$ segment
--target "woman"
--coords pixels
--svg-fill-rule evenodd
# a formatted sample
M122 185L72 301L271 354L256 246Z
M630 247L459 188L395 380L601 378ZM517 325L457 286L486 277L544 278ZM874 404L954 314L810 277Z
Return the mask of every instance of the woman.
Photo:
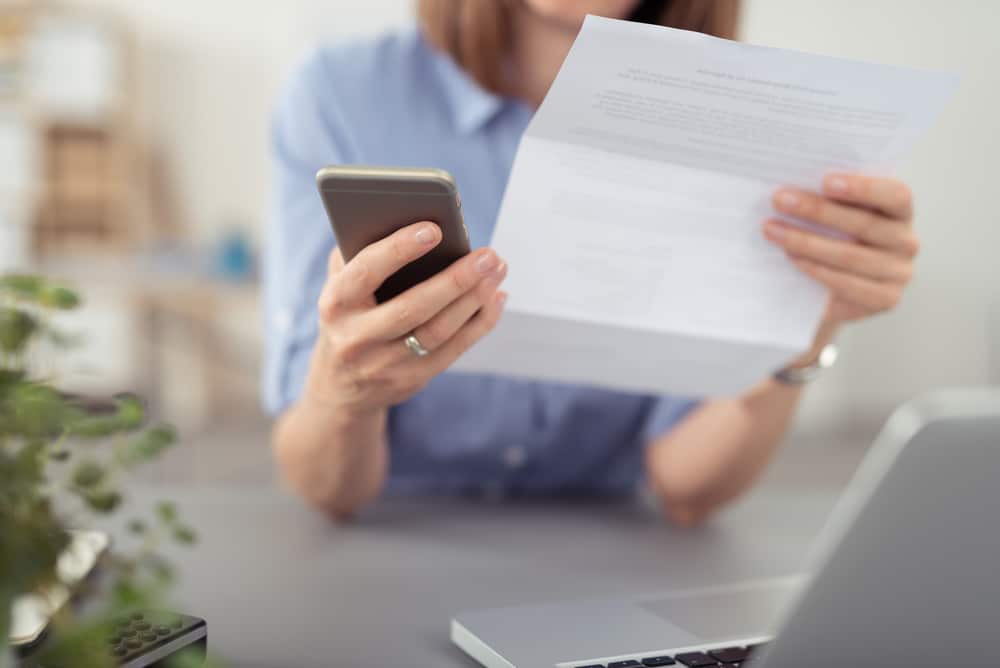
M695 524L747 488L774 454L802 393L788 373L765 379L743 396L697 402L685 397L654 397L560 385L442 372L498 322L505 296L500 287L508 267L490 248L480 248L436 277L377 307L371 294L384 278L440 241L440 231L431 223L418 223L368 248L346 265L337 250L313 183L315 170L329 163L438 166L457 177L473 247L487 244L519 138L554 77L587 13L654 22L732 38L737 14L736 0L421 0L421 27L365 43L320 50L296 73L278 106L274 131L279 207L269 243L267 294L269 333L265 388L268 407L278 418L273 437L276 457L285 477L311 504L341 519L386 489L500 494L627 493L646 478L674 522ZM830 174L819 193L783 188L774 194L774 209L848 233L848 240L835 240L768 220L761 222L764 236L787 252L790 263L831 290L829 307L812 349L788 364L792 370L811 366L842 324L894 308L910 278L918 243L911 226L911 197L905 185L893 180L846 174ZM431 354L414 356L403 343L412 332Z

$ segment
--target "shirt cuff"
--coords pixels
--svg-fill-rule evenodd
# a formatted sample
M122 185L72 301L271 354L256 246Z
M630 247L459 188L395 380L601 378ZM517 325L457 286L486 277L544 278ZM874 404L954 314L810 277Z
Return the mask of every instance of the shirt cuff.
M664 396L654 400L653 406L646 420L642 433L642 442L647 445L668 432L686 417L701 404L700 400L677 397Z

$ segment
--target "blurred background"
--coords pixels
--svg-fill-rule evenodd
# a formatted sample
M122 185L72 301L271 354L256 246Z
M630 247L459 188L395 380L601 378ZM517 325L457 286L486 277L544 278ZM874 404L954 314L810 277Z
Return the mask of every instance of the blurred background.
M266 464L244 471L244 460L264 461L268 424L258 406L258 372L261 348L257 260L269 209L268 121L275 93L295 62L318 43L374 33L411 20L410 0L292 0L251 3L228 0L0 0L0 270L38 270L74 281L86 296L86 309L74 314L71 327L85 337L65 369L65 384L77 391L99 394L130 388L146 394L157 413L179 425L191 444L183 469L212 476L266 475ZM1000 382L1000 216L994 200L1000 152L999 3L969 0L935 3L883 0L832 3L827 0L750 0L744 3L742 38L750 42L868 60L960 72L960 92L901 172L917 192L918 228L925 242L914 286L899 311L844 333L840 365L809 391L789 450L807 452L805 469L842 451L860 452L893 406L924 389Z

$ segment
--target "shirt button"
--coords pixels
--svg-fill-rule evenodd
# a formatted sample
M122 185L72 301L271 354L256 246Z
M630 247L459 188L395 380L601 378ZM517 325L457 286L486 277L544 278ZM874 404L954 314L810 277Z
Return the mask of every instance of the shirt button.
M504 451L503 456L504 462L509 469L514 470L521 468L525 465L528 456L526 448L522 445L517 444L509 447Z

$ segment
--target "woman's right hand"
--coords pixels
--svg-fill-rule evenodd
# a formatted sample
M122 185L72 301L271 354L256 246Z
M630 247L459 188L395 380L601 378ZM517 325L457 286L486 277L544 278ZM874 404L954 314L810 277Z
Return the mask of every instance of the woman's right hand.
M489 248L481 248L460 259L440 273L382 304L376 304L374 292L386 279L407 264L429 252L441 241L441 230L431 222L417 222L362 250L346 265L337 247L330 253L328 277L318 303L320 329L305 390L310 401L324 404L345 419L363 418L409 398L449 366L497 324L507 295L498 289L507 272L506 264ZM412 333L430 353L419 358L403 342Z

